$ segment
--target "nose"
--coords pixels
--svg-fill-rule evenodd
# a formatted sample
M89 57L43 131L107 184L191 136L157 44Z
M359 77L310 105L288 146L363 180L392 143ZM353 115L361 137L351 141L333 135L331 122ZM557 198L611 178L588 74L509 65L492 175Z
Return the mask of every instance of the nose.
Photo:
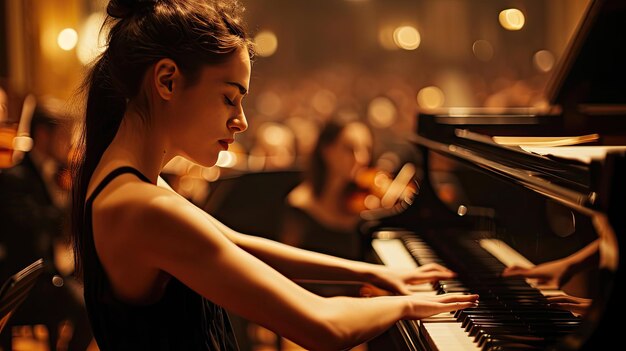
M248 124L243 108L241 108L238 115L235 117L229 120L229 129L233 130L234 133L239 133L243 132L248 129Z

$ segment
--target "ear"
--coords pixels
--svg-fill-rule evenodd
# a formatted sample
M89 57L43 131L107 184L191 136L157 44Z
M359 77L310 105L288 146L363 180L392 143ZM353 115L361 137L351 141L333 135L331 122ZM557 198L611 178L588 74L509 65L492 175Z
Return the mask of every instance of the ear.
M172 60L168 58L165 58L160 60L155 64L153 74L154 82L156 90L161 98L165 100L170 100L175 89L176 89L181 76L180 71L176 63Z

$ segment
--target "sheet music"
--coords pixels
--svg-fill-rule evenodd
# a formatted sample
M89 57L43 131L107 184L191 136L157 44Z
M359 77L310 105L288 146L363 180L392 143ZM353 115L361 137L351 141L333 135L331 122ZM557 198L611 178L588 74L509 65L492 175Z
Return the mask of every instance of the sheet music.
M521 148L528 152L549 156L555 156L561 158L578 161L588 164L592 162L592 160L603 160L608 152L619 151L626 152L626 146L568 146L546 147L542 147L522 145Z

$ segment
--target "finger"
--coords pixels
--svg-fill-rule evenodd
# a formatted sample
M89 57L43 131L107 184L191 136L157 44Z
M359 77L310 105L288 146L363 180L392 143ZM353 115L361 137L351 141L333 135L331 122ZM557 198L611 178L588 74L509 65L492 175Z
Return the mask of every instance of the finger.
M419 267L421 271L425 272L432 271L451 272L453 271L449 269L448 268L436 263L428 263Z
M551 296L546 299L550 303L554 303L565 302L569 303L570 302L575 303L579 303L587 301L587 299L572 296L566 295L558 295L554 296Z
M557 296L553 296L549 297L546 299L549 303L568 302L572 301L571 296L563 295L559 295Z
M531 278L544 279L544 280L549 278L544 274L537 272L531 268L515 267L510 267L506 269L501 273L501 277L522 277Z
M446 303L467 302L474 302L474 303L478 301L479 295L477 294L464 295L460 294L452 294L448 295L444 295L440 296L439 301L440 302Z
M398 293L404 295L409 295L413 293L409 288L408 286L403 285L398 287Z
M426 273L426 277L431 280L437 280L448 279L456 277L456 273L449 271L445 272L441 271L432 271L434 272L430 272Z
M528 274L530 269L517 266L511 266L504 269L501 274L504 277L511 277Z
M478 304L473 302L454 302L452 303L441 303L439 306L439 313L456 311L468 308L477 307Z
M409 278L408 282L414 284L418 284L428 282L433 282L441 280L451 279L457 276L454 272L448 272L434 271L432 272L424 272L419 275L421 276Z
M550 307L561 310L564 310L579 314L584 314L586 311L588 306L583 304L573 303L553 303L555 304L550 304Z

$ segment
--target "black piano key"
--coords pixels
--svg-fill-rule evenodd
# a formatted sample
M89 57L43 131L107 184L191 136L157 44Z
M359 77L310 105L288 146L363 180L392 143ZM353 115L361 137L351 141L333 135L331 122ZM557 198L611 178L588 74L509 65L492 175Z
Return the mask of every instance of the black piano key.
M546 297L537 289L529 284L524 278L502 278L501 273L506 266L485 250L474 240L463 240L456 243L447 241L443 247L453 252L469 252L469 255L454 255L451 260L444 263L426 241L408 236L404 238L405 244L418 263L436 262L457 272L457 277L443 280L433 283L433 287L439 294L450 293L475 293L480 295L478 306L450 312L452 315L483 350L515 349L524 350L543 349L579 327L580 318L567 311L557 310L549 307Z

